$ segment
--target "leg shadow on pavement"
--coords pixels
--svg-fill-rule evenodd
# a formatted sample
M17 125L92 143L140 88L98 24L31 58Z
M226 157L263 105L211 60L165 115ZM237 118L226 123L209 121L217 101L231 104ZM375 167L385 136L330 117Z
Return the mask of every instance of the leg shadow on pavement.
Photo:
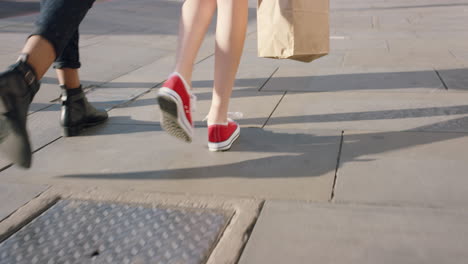
M146 121L136 120L129 116L110 116L106 123L87 129L81 136L94 136L115 135L132 134L144 132L151 132L162 131L162 129L159 122Z
M453 90L468 90L468 68L436 70L405 71L387 72L368 72L344 73L336 74L333 69L328 75L313 69L301 70L302 76L292 72L287 66L281 66L277 71L261 90L262 92L275 91L308 92L331 92L354 91L394 91L403 92L407 91L430 92L437 90L442 91L446 89ZM261 82L263 79L253 78L241 78L236 81L236 87L248 87L255 83ZM193 87L206 87L212 82L208 80L193 81ZM285 74L281 71L285 69ZM353 71L352 67L349 71Z
M229 153L205 153L198 151L199 155L191 155L196 159L192 164L206 164L187 168L175 168L169 169L157 168L159 163L155 162L153 170L119 173L73 174L63 175L64 178L115 179L143 180L217 178L226 177L253 178L281 178L304 177L319 177L336 170L342 137L341 133L333 132L316 134L312 132L308 134L295 131L267 130L259 128L245 128L238 143L234 145ZM400 132L381 132L345 134L347 148L354 151L347 154L345 159L341 157L341 164L348 162L368 162L373 160L361 158L368 155L382 153L460 138L468 137L468 133L426 133L421 136L404 137L408 131ZM392 139L390 144L379 144L379 140L383 140ZM369 146L369 139L376 139L375 144ZM175 159L180 153L175 152L171 154ZM205 159L212 159L211 165L205 165L211 162ZM453 120L452 122L458 122L462 120Z
M118 179L173 179L196 178L227 177L266 178L296 177L319 176L335 168L342 133L335 133L331 136L318 136L313 134L287 133L275 132L258 128L244 128L240 139L228 153L212 153L207 150L195 150L198 154L196 158L214 164L207 166L165 170L165 169L149 171L111 174L66 175L62 177L71 178L95 178ZM178 156L177 151L166 155ZM267 156L260 158L247 158L251 156ZM243 160L239 162L229 163L229 160ZM226 163L218 166L214 163Z
M464 115L468 114L468 105L453 105L455 106L437 107L432 107L410 108L403 109L381 110L373 111L351 112L312 115L290 116L281 116L270 118L267 124L269 125L292 124L314 124L334 122L363 121L388 120L399 120L419 118L430 117L447 117L459 115ZM443 122L434 124L429 127L424 126L411 129L413 131L427 131L434 128L439 127L438 131L443 131L444 128L453 128L455 124L454 122L447 123ZM464 119L458 119L457 127L464 128L467 133L468 131L468 122ZM244 122L250 123L261 120L259 119L243 119Z
M29 14L36 12L39 12L40 6L40 2L39 0L33 1L17 1L3 0L1 1L0 2L0 19L11 17L19 16Z

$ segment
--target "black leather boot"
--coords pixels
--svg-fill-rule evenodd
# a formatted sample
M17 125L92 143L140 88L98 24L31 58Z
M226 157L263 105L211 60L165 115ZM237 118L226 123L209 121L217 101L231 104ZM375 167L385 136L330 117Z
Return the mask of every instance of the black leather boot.
M40 83L37 79L35 71L27 62L27 55L22 55L17 63L13 64L5 71L0 74L0 94L2 107L0 111L0 151L13 162L22 167L27 168L31 166L32 155L30 142L26 126L26 122L29 106L40 87Z
M61 99L62 103L61 116L61 124L63 127L65 137L75 136L79 134L84 128L94 126L104 122L108 119L108 115L106 111L95 109L88 101L81 87L74 89L68 89L64 86L61 86L62 90L62 94Z

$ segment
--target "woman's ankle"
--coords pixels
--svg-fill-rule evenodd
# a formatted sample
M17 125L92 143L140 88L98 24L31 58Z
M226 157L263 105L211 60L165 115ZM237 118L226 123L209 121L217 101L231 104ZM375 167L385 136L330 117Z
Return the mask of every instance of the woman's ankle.
M210 125L219 124L223 124L223 125L228 123L228 120L227 113L223 115L224 114L213 114L209 113L206 119L207 120L207 124Z
M185 82L188 86L187 88L191 90L192 88L192 76L191 72L182 70L183 69L177 69L177 68L172 72L181 76Z

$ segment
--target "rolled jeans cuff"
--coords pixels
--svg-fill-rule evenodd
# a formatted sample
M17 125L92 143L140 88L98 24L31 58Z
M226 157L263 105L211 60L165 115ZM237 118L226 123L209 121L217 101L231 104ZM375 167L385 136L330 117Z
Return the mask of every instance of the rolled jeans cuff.
M60 61L55 61L57 62L54 62L53 67L56 69L70 68L71 69L79 69L81 67L81 63L79 62Z

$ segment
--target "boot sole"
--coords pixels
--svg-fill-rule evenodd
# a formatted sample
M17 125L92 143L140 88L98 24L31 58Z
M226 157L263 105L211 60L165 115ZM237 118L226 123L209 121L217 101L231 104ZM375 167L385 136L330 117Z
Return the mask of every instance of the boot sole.
M90 123L83 124L79 126L75 126L71 127L63 126L63 136L66 137L72 137L77 136L87 128L93 127L104 123L108 120L106 119L103 120L98 122Z
M21 124L17 117L18 116L15 105L13 104L14 100L8 100L8 95L2 95L0 102L1 111L0 122L1 135L0 136L0 150L13 162L23 168L30 168L32 161L32 151L27 130L26 127Z

